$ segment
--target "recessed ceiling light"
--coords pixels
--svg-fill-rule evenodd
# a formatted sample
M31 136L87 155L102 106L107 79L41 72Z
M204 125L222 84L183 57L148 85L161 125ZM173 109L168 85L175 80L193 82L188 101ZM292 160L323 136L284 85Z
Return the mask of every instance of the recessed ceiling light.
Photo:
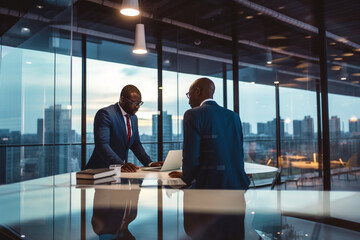
M277 35L271 35L273 36L269 36L268 39L271 40L288 39L286 38L288 37Z
M258 12L257 15L262 15L263 13L262 12Z
M347 43L348 41L346 38L340 37L337 39L336 38L337 41L343 43Z
M352 76L357 76L355 77L360 76L360 73L353 73Z
M311 79L308 77L301 77L293 79L296 81L303 82L307 82Z
M360 52L360 48L356 49L353 50L359 52Z
M337 58L333 58L335 59L333 60L340 61L344 59L340 57L336 57Z
M274 81L274 84L279 84L279 81Z
M360 82L360 81L352 81L352 83L357 84Z
M308 35L304 37L307 39L310 39L311 37L312 36Z
M286 8L284 7L286 6L281 6L277 8L280 10Z
M30 33L30 28L24 27L21 28L21 33L25 33L23 34L27 33Z
M42 9L44 7L41 5L37 5L37 8Z
M338 55L336 54L331 54L330 56L334 57Z
M296 66L297 69L306 68L309 66L308 63L304 62L299 64Z
M31 64L33 63L30 61L26 61L25 63L30 65Z
M331 70L335 71L339 71L341 68L341 66L333 66L332 65Z
M336 45L336 43L334 42L330 42L329 45Z
M343 53L342 56L347 56L345 57L352 56L354 55L354 53Z
M246 15L246 19L252 19L254 17L250 15L248 15L247 17Z
M340 80L344 81L348 78L345 77L341 77Z
M268 61L266 62L268 65L272 64L272 61Z

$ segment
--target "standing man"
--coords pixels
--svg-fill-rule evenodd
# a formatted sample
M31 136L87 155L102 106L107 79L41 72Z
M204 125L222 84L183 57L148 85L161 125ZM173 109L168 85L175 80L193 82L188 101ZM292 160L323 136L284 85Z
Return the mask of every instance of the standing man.
M127 162L129 149L131 149L135 155L144 166L161 166L163 162L152 162L152 161L145 151L140 140L138 129L138 120L135 114L143 103L141 100L141 94L138 88L133 85L127 85L122 89L119 102L99 110L96 114L94 121L94 129L95 147L92 155L85 169L96 168L106 168L113 164L123 164L121 170L125 172L134 172L139 168L134 164Z
M186 95L189 99L189 103L192 109L186 111L184 115L183 124L184 133L183 150L183 161L182 172L172 172L168 175L172 177L181 177L183 181L193 188L208 189L248 189L250 182L244 170L244 160L242 126L239 116L235 113L218 105L213 99L213 95L215 91L215 85L209 78L199 78L190 86L189 91Z

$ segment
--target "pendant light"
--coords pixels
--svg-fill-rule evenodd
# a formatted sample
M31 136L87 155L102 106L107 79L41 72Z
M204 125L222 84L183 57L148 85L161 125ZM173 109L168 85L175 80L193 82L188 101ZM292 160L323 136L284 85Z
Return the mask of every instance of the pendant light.
M144 24L138 23L140 24L136 24L135 41L134 47L133 49L133 53L136 54L145 54L147 53L145 37L145 33Z
M123 0L122 6L120 10L120 13L126 16L138 16L139 14L140 13L138 0Z

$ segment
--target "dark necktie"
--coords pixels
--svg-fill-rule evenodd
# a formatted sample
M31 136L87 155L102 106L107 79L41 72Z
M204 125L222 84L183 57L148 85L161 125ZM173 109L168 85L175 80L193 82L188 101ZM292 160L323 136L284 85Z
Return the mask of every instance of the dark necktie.
M131 136L131 129L130 122L130 118L129 114L125 114L126 118L127 134L127 141L128 139L127 143L129 143Z

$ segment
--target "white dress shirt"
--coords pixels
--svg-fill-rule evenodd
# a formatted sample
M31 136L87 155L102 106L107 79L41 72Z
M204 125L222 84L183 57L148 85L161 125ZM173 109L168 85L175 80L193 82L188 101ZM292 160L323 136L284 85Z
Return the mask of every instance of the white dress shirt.
M209 101L216 101L214 99L208 98L209 99L205 99L205 100L201 102L200 106L204 105L202 104Z

